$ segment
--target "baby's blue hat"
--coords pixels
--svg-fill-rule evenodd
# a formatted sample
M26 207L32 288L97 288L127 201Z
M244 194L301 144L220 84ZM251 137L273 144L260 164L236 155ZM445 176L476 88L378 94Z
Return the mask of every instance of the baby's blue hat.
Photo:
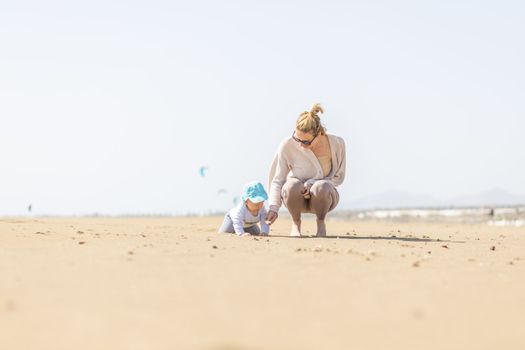
M256 203L262 202L268 199L268 196L263 186L260 182L250 182L245 185L243 189L242 200L244 202L248 199L253 202Z

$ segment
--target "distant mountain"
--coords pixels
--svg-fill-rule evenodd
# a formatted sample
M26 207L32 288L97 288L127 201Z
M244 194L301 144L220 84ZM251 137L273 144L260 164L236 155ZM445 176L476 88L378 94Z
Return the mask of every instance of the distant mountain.
M401 191L390 190L375 194L343 202L340 207L342 209L367 209L382 208L386 209L397 208L417 208L440 207L466 207L520 205L525 205L525 196L514 195L500 188L496 188L482 192L478 194L459 196L444 200L439 199L430 195L417 194Z
M453 198L449 201L452 205L457 206L493 206L516 205L525 204L525 196L514 195L500 188L495 188L490 190L482 192L478 194L472 195L461 196Z
M401 191L389 190L387 191L351 200L344 203L344 207L350 209L362 209L385 208L403 208L426 207L438 207L443 205L442 201L430 195L419 195Z

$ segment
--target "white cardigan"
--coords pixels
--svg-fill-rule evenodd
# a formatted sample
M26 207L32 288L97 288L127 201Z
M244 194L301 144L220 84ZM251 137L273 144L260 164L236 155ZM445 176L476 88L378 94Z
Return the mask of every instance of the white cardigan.
M334 186L338 186L344 181L346 166L346 157L345 142L341 137L327 133L329 143L331 150L332 168L327 177L323 177L323 171L320 163L315 155L310 149L302 148L299 144L290 137L282 141L273 160L270 172L269 210L277 212L282 205L281 190L287 178L291 177L312 184L319 180L329 180Z

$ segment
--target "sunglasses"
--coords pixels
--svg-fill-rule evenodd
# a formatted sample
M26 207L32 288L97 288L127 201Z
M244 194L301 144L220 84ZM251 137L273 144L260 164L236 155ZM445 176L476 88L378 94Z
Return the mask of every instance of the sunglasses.
M302 140L296 137L295 136L295 131L292 135L293 140L304 145L311 145L313 141L314 141L317 136L316 134L313 139L308 141L309 140Z

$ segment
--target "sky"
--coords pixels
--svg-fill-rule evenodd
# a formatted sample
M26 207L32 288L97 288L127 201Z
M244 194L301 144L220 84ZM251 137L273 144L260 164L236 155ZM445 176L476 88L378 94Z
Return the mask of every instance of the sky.
M518 1L198 1L84 1L13 1L0 3L0 215L24 215L30 203L36 215L129 214L186 214L228 210L246 182L256 180L267 184L269 167L280 142L292 134L298 115L318 101L326 108L321 120L330 132L345 138L347 148L347 178L340 188L342 208L363 197L391 190L430 195L445 198L480 192L498 187L515 194L525 194L525 3ZM205 177L198 176L201 165L209 167Z

